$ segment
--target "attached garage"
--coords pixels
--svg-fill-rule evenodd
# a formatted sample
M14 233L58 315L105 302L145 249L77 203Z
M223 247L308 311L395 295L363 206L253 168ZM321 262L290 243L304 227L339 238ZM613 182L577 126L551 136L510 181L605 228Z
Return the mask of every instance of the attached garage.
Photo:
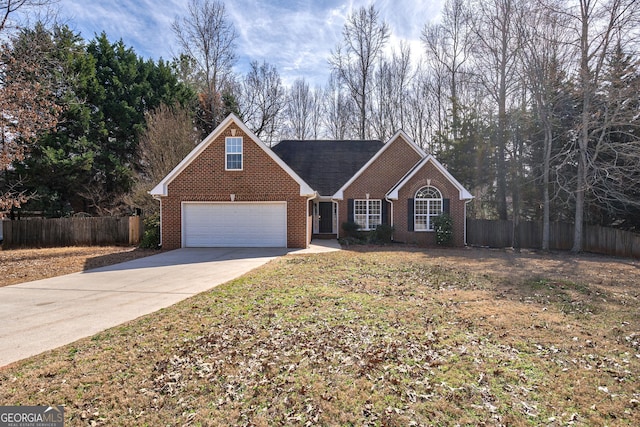
M282 202L182 202L182 247L287 247L287 202Z

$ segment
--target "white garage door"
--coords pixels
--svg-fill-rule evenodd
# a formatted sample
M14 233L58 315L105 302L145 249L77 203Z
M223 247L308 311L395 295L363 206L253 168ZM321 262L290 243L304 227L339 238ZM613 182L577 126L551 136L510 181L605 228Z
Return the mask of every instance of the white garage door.
M286 247L287 243L286 222L286 202L250 203L235 202L231 203L188 203L183 203L182 222L183 247Z

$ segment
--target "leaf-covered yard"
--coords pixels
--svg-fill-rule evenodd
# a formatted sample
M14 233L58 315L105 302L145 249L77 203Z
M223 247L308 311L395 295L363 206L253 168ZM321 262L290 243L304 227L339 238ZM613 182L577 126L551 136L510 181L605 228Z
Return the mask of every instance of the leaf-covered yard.
M0 370L0 400L5 404L64 404L67 425L374 425L385 426L436 425L640 425L640 313L639 262L589 256L518 254L486 250L400 250L384 248L361 248L332 254L285 256L241 278L165 310L7 368Z
M42 248L0 250L0 287L88 270L156 254L157 250L120 246L99 246L81 247L64 247Z

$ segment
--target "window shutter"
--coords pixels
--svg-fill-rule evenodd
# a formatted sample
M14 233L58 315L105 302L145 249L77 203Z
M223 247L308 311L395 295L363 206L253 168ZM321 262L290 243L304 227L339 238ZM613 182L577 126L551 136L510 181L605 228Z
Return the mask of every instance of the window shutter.
M414 231L414 200L415 199L412 198L408 199L407 208L408 215L407 219L408 227L408 231Z
M446 214L450 214L450 199L443 199L443 213Z
M381 220L382 224L390 224L389 217L389 203L385 200L383 199L381 203L382 205L381 210L382 210L381 214L382 216Z
M354 199L348 199L347 214L347 221L350 222L355 222L354 217Z

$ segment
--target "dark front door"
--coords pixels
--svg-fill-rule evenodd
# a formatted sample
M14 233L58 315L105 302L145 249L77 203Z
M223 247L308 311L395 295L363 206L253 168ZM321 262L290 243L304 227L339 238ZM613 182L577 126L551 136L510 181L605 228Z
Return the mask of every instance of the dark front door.
M319 233L333 233L333 202L319 202Z

